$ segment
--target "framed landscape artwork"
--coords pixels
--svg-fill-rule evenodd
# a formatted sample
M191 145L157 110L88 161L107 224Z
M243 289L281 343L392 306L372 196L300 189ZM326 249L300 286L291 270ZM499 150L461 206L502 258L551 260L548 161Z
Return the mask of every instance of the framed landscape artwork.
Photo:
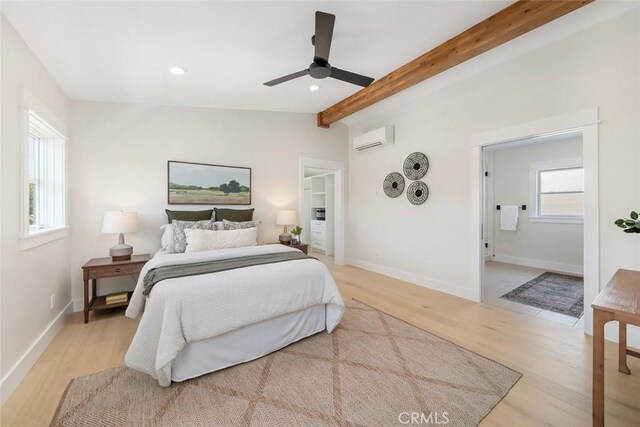
M251 168L225 166L184 162L168 161L168 204L244 205L251 205Z

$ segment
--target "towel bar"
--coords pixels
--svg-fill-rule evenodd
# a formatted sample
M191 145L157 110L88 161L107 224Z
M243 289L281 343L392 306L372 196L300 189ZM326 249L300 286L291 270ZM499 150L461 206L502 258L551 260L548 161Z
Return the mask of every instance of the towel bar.
M527 208L527 206L526 205L522 205L518 207L522 210L526 210ZM496 205L496 209L499 210L501 209L501 205Z

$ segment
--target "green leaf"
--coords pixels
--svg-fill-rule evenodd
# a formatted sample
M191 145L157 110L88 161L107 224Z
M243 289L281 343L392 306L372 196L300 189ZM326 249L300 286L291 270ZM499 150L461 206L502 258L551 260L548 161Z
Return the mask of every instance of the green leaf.
M631 219L636 220L638 219L638 213L636 211L632 211L630 214Z
M634 227L637 229L640 229L640 222L637 222Z
M616 224L614 225L621 226L623 223L624 225L624 219L619 219L614 222Z
M624 230L623 231L623 232L628 233L633 233L637 232L635 230L635 228L628 228Z
M625 223L628 226L633 227L636 223L635 221L631 220L625 220L624 224Z

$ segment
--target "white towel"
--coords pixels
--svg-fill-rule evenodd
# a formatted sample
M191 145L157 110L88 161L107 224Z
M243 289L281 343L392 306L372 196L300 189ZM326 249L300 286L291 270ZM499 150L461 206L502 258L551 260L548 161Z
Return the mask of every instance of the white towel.
M502 205L501 207L500 226L501 230L510 231L516 231L518 220L519 210L519 206L509 205Z

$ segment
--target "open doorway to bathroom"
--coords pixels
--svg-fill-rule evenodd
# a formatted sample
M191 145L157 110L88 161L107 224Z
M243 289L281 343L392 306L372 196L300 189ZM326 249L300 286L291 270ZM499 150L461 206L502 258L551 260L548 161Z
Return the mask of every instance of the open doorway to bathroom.
M583 329L584 295L583 264L584 244L583 222L585 209L584 200L585 193L582 132L575 131L526 139L483 147L484 182L483 195L483 237L485 249L485 261L482 288L482 300L486 303L498 306L524 314L546 319L570 327Z

